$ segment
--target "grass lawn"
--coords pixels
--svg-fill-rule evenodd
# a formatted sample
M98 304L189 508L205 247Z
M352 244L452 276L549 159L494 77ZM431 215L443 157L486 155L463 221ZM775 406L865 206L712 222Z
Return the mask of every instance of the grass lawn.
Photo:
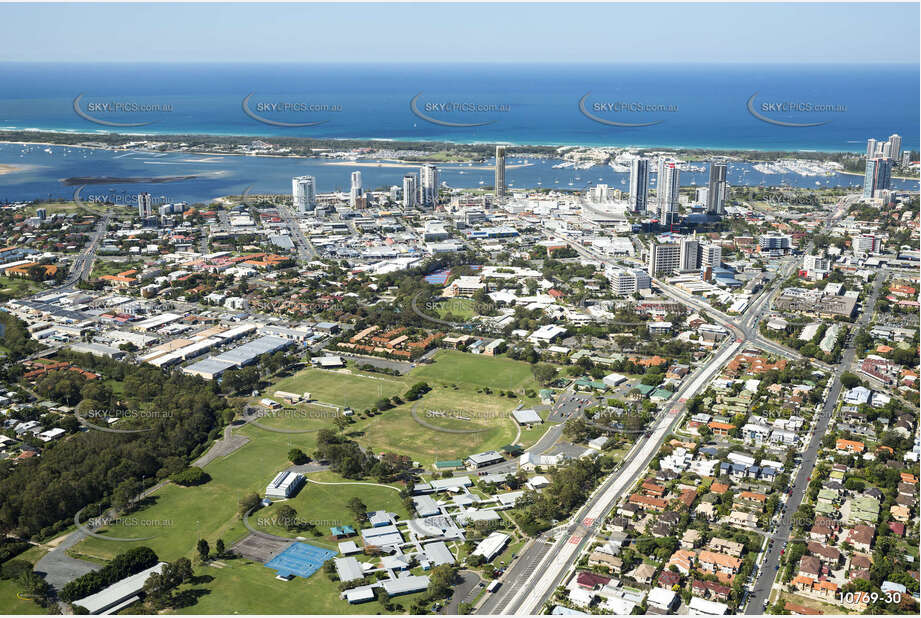
M246 559L228 560L224 568L206 567L196 567L196 575L209 576L214 580L204 584L183 586L180 590L187 588L205 591L196 604L170 613L193 614L279 614L302 615L336 614L343 615L358 613L367 614L386 613L381 604L375 601L353 606L340 598L337 583L331 582L325 573L319 571L306 580L299 578L286 582L275 579L275 571ZM403 614L420 594L397 597L393 601L404 606Z
M17 595L21 590L21 586L16 582L8 580L0 580L0 614L11 615L47 614L48 610L40 606L30 599L20 599Z
M266 390L266 396L271 397L276 390L298 393L309 392L314 400L341 406L351 407L359 411L371 408L377 400L403 394L409 387L404 379L387 376L367 377L363 375L346 374L327 370L309 368L298 372L292 376L282 379Z
M485 387L504 390L518 390L528 388L539 390L539 386L532 376L530 363L502 357L490 357L451 350L443 350L435 353L433 363L420 366L408 374L414 381L426 381L431 383L464 384L480 388Z
M350 525L357 530L360 526L347 506L350 499L357 497L363 501L370 511L381 510L397 513L401 519L407 518L408 514L402 503L398 491L379 486L361 485L322 485L308 482L294 498L273 505L259 510L250 517L250 524L256 529L281 536L289 537L304 536L307 543L315 543L335 549L338 541L330 536L329 528L335 526ZM295 509L298 514L298 519L315 524L323 536L314 538L311 532L289 532L272 519L275 513L281 505L288 505ZM353 482L330 472L311 473L308 478L321 482ZM373 479L360 482L373 483Z
M513 441L517 433L517 428L513 420L505 414L516 406L516 400L480 394L464 389L457 391L438 387L415 403L418 416L425 422L441 427L459 429L486 429L475 433L458 434L440 431L420 425L411 415L412 404L408 403L366 420L361 420L351 426L355 439L376 453L392 452L409 456L427 466L436 460L461 459L473 453L498 448ZM468 415L469 420L446 417L441 418L430 416L430 411L447 411L461 415Z
M0 276L0 295L10 298L17 298L31 295L44 288L40 283L26 279L15 277Z
M780 596L780 601L784 603L788 601L800 605L821 611L826 615L845 614L853 614L857 612L849 611L843 606L825 603L815 599L787 592L783 592Z
M463 321L469 320L477 314L475 307L475 301L468 298L451 298L439 303L433 307L434 313L440 318L445 320L447 316L454 320Z
M105 275L114 275L134 268L138 268L144 263L138 262L115 260L105 260L97 259L94 263L90 278L98 278Z

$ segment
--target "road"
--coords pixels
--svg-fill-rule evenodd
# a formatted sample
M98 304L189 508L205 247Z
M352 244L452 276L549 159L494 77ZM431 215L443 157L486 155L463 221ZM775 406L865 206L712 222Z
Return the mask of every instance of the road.
M673 396L648 439L637 443L618 468L592 495L586 503L572 519L568 530L549 546L543 539L534 541L523 551L521 557L505 575L502 589L480 608L480 613L497 613L523 615L538 613L576 561L587 543L591 542L594 531L600 526L622 496L645 471L649 462L657 453L662 442L672 431L681 418L685 402L704 389L707 383L737 352L742 343L728 339L713 355L710 360L699 368Z
M298 260L304 262L312 260L317 257L317 253L313 246L306 237L300 227L297 217L287 205L280 204L277 209L278 214L285 222L287 226L298 253Z
M842 389L840 377L853 363L856 353L853 342L843 352L841 360L834 369L834 377L826 400L807 449L801 454L802 462L796 475L785 511L772 537L775 541L768 549L748 603L746 614L751 615L763 613L763 604L769 597L780 562L780 552L789 540L793 527L793 518L803 499L818 456L821 445ZM887 275L883 274L877 276L870 296L864 306L864 310L857 324L858 329L868 324Z
M102 217L98 223L89 243L82 253L77 256L67 277L59 290L71 288L80 280L85 280L91 272L99 244L104 237L110 221L112 217L111 213L107 212Z

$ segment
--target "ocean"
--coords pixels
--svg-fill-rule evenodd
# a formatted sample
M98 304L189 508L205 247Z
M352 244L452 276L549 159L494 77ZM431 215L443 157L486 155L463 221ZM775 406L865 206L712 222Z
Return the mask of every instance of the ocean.
M591 145L800 151L805 158L813 151L865 151L868 136L884 140L892 133L902 134L903 149L918 148L919 77L916 65L795 66L733 65L409 65L63 65L8 63L0 65L0 128L91 133L244 135L387 140L397 149L401 140L557 145ZM0 144L0 164L14 165L14 172L0 175L0 202L47 198L71 199L78 184L63 182L72 177L144 178L186 176L169 182L104 182L84 188L82 196L133 196L145 190L161 201L204 202L229 193L290 193L290 178L307 174L316 176L319 192L347 189L351 170L362 170L365 188L378 189L401 184L402 175L419 169L386 161L360 161L341 165L324 159L216 156ZM512 188L549 188L583 190L598 182L626 190L628 174L601 165L588 169L558 168L559 159L510 157L507 178ZM763 173L748 163L732 163L727 178L734 185L861 187L861 176L842 174L815 177L789 173ZM489 161L482 165L440 164L438 177L450 186L474 188L494 183ZM681 185L706 185L706 170L681 172ZM893 188L918 190L918 181L893 180Z
M550 145L591 145L809 151L863 151L868 137L885 138L895 132L903 136L903 148L919 148L919 65L879 65L590 64L584 65L293 65L33 64L5 62L0 68L0 128L151 134L202 134L398 140L442 140L463 143L492 142ZM788 126L780 123L818 126Z

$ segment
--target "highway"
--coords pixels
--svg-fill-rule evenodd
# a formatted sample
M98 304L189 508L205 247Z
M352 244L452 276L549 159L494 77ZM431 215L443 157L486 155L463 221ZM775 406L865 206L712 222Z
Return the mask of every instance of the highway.
M111 213L106 212L97 224L96 228L85 250L76 257L67 277L59 290L70 288L80 280L85 280L91 272L99 244L104 237L109 223L111 219Z
M728 339L713 355L709 361L698 369L673 396L648 439L639 441L625 458L623 463L594 493L573 518L567 532L551 544L544 538L532 541L503 579L503 588L480 608L480 613L496 613L526 615L539 613L543 605L570 570L586 545L622 496L645 471L649 462L657 454L661 444L680 420L685 402L703 390L712 377L733 358L742 344Z

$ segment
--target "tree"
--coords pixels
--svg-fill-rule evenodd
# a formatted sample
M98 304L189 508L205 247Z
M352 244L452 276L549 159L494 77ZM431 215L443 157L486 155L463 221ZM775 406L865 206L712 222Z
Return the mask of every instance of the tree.
M170 480L179 485L184 486L195 486L203 484L209 481L211 477L203 470L196 466L191 466L170 476Z
M199 539L197 546L197 551L201 560L204 562L208 559L210 552L210 548L208 542L204 539Z
M850 372L843 372L840 378L842 386L848 389L854 388L860 384L859 378L854 374Z
M302 465L308 463L310 459L301 449L293 448L288 451L288 459L292 464L297 465Z
M225 545L222 539L219 538L216 542L215 550L216 552L216 557L220 558L224 555L225 551Z
M117 486L112 495L112 506L118 510L123 511L129 508L135 498L141 491L141 486L140 482L133 478L128 478L123 481Z
M365 521L367 518L367 511L368 507L363 503L361 499L356 496L350 499L347 504L347 508L352 512L355 518L359 523Z
M556 367L547 363L537 363L532 366L532 374L539 384L543 385L547 385L553 382L557 378L558 372Z
M288 505L281 505L276 514L276 521L287 530L295 530L299 528L298 513L294 508Z
M247 513L259 505L261 501L257 493L249 493L239 500L239 512L241 515Z

